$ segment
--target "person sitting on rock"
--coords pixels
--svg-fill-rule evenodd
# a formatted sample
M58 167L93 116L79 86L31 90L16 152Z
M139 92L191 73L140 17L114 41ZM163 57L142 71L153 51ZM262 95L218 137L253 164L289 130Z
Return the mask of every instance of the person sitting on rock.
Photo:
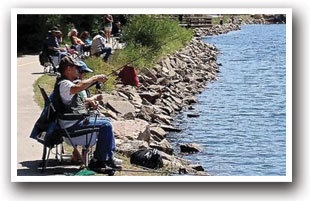
M96 82L106 82L108 78L104 75L96 75L75 84L74 80L78 79L83 65L70 56L63 57L60 62L59 71L61 75L56 81L54 89L54 97L53 101L57 111L62 114L67 113L88 114L84 98L82 97L81 92L89 87ZM99 116L95 122L95 117L89 117L79 120L65 120L59 119L59 124L61 128L66 128L70 132L79 129L92 128L94 127L99 128L99 133L97 137L96 149L94 153L94 157L89 164L89 168L95 171L101 168L111 167L114 168L119 168L120 160L115 158L112 153L115 149L115 141L111 123L107 118Z
M104 61L107 62L112 51L112 48L108 47L105 47L106 40L105 37L105 32L101 30L99 32L93 39L91 47L91 55L100 56L101 54L105 54L103 58Z

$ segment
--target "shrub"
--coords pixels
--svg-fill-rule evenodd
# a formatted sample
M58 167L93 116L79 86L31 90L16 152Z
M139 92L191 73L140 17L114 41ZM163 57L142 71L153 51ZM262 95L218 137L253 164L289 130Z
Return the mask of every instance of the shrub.
M158 18L158 15L136 15L131 18L130 23L124 27L123 32L123 37L126 43L126 47L121 51L117 52L111 62L112 64L117 58L121 64L125 64L129 63L138 68L148 67L152 67L160 58L177 50L185 46L190 40L193 36L193 31L190 29L186 29L179 26L178 21L172 21L165 17Z

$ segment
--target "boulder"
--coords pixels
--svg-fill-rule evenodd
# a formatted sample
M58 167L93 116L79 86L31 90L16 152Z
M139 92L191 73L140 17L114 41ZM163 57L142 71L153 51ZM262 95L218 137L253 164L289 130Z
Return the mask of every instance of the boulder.
M145 121L141 119L136 119L134 120L117 121L113 121L112 123L114 134L116 138L125 139L137 139L140 133L145 131L148 125L149 125L148 122Z
M147 68L144 68L140 71L143 73L147 76L153 80L153 82L157 83L155 82L157 82L157 78L154 72L151 70Z
M135 114L133 112L129 112L124 115L122 115L123 118L127 120L134 120L135 118Z
M156 142L150 144L150 147L157 149L171 155L173 152L173 150L168 140L167 139L163 139L162 141L158 143Z
M117 114L114 112L110 110L108 110L104 108L100 108L99 110L101 114L102 114L106 117L108 117L112 118L116 120L118 120Z
M147 142L149 145L150 141L151 134L149 125L147 125L145 130L142 132L140 132L137 138L138 140L142 140Z
M186 104L191 104L199 102L198 101L196 97L192 96L193 97L188 97L183 99L183 102Z
M120 113L122 115L127 115L125 114L132 112L130 113L134 113L135 111L135 107L128 101L113 101L111 100L107 102L107 106L112 110L117 113Z
M190 167L195 170L198 171L204 171L204 169L201 165L197 164L191 164Z
M136 140L128 140L126 141L125 141L120 144L118 144L117 149L118 152L127 156L128 157L130 157L131 154L137 151L142 149L146 149L149 148L148 143L146 141Z
M142 92L144 93L139 93L139 96L142 98L144 98L149 102L153 104L156 102L154 101L160 97L160 94L156 92Z
M108 102L109 101L118 101L127 100L122 97L116 95L106 94L108 93L103 93L102 96L102 101L101 101L105 106Z
M194 143L186 143L188 144L184 144L180 145L181 152L194 153L203 151L202 150L202 149L198 144Z
M197 117L201 116L197 113L190 113L186 115L191 118L193 117Z
M159 119L160 121L166 123L164 124L168 124L170 125L172 120L174 119L170 116L162 114L157 114L151 113L150 116L152 119L153 120Z
M165 129L164 131L161 127L150 127L150 130L151 134L156 136L161 139L165 139L164 138L166 135Z
M170 132L168 131L173 132L181 132L182 130L178 128L172 127L174 126L165 125L161 124L160 127L164 130Z

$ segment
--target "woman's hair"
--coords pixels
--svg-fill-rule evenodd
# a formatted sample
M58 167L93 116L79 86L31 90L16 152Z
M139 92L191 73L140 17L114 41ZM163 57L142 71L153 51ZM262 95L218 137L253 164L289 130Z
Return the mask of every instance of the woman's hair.
M83 31L80 35L80 39L85 40L90 36L89 32L87 31Z
M71 30L68 34L68 37L71 37L73 34L74 32L76 36L78 32L76 31L78 30L74 28L72 29Z

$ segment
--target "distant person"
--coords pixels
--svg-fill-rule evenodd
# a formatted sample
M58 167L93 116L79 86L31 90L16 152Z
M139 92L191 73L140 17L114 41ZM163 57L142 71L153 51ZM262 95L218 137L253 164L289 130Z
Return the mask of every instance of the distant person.
M112 33L113 36L118 37L121 35L121 25L120 21L117 21L117 22L113 24Z
M84 43L83 50L86 51L90 51L92 41L91 41L89 32L88 31L84 31L80 34L80 38Z
M183 15L179 15L178 17L179 23L182 23L183 21Z
M77 37L78 33L77 29L74 29L74 28L69 32L68 36L70 37L71 43L72 44L71 48L76 50L80 53L84 52L83 51L83 46L86 44L79 38Z
M44 42L45 47L46 45L47 50L47 54L52 57L52 61L53 67L54 72L56 72L56 67L59 63L62 57L66 55L67 53L65 49L60 47L59 40L57 37L61 32L57 27L53 27L51 31L45 39Z
M108 42L109 44L110 42L112 27L113 19L112 15L108 14L106 14L104 18L104 29L106 36L106 38Z
M107 62L111 54L112 50L112 48L108 47L105 46L106 42L105 36L105 32L101 30L99 32L93 39L91 47L91 55L100 56L101 54L105 54L103 58L104 61Z

